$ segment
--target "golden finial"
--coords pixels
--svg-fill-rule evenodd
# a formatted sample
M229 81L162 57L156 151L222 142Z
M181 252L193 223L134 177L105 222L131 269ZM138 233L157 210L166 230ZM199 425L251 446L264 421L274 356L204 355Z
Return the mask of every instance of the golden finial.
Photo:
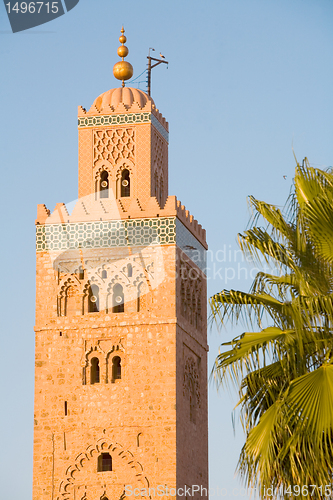
M122 87L125 87L125 82L123 81L130 79L133 75L133 68L131 64L126 61L124 61L124 57L128 56L129 51L127 47L123 44L127 41L125 34L124 26L121 30L122 35L119 37L119 41L122 45L118 48L117 52L118 56L123 60L116 63L113 68L113 73L116 79L122 80Z

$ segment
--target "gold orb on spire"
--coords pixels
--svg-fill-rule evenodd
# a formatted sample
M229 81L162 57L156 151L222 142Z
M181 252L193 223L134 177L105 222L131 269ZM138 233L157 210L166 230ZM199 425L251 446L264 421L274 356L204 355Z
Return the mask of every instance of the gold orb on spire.
M122 87L125 87L125 82L123 81L130 79L133 75L133 68L131 64L126 61L124 61L124 57L128 56L129 50L124 44L127 40L124 34L125 30L122 26L121 33L123 34L119 37L119 41L123 44L117 50L118 55L123 60L116 63L113 68L113 73L116 79L122 80Z

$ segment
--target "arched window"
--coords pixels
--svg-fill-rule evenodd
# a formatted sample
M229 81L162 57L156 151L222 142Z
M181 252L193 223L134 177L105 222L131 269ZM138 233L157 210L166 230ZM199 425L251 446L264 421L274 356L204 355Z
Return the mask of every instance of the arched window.
M123 288L120 284L116 284L113 288L112 305L112 309L113 313L120 313L124 312L124 299Z
M75 315L77 307L76 301L77 295L77 291L74 286L70 286L66 289L65 304L65 316L68 316Z
M88 312L98 312L99 310L99 288L97 285L93 285L89 287L88 298Z
M130 174L128 169L124 169L122 172L121 177L121 197L129 197L130 195Z
M112 471L112 458L110 454L108 453L101 453L98 458L98 462L97 471L99 472Z
M100 192L100 198L108 198L109 196L109 191L108 193L109 185L109 178L108 180L109 175L107 171L102 171L100 176L100 180L99 184L100 184L99 188Z
M102 279L106 279L107 277L107 271L106 270L102 270Z
M114 381L118 379L121 379L121 359L119 356L115 356L112 360L112 381Z
M129 263L127 266L127 271L128 277L132 277L133 269L131 264Z
M100 371L99 360L97 357L93 357L91 360L90 369L90 383L92 384L99 383L100 381Z
M84 270L81 265L80 267L79 265L78 272L78 276L79 280L83 280L84 278Z

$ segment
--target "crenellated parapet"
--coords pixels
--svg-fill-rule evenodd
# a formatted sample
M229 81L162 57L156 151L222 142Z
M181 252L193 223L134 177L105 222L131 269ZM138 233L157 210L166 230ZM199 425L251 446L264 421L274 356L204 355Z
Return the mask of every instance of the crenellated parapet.
M47 208L45 204L38 204L37 207L37 215L36 224L44 224L50 215L50 210L48 209Z
M103 199L95 200L89 196L77 200L70 214L64 203L58 203L52 213L42 204L38 205L36 225L73 224L80 222L107 221L135 219L152 219L176 217L182 224L200 243L207 250L206 236L206 232L198 222L181 203L175 196L169 196L163 208L160 205L155 197L141 201L135 198L126 200L122 199Z
M206 241L206 231L190 213L180 201L176 199L176 203L177 217L205 247L207 250L208 248Z

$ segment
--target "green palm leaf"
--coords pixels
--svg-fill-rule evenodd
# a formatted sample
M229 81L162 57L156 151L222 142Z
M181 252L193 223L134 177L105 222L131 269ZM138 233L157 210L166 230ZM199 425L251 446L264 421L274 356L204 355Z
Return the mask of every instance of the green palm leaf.
M295 429L299 428L304 432L308 433L319 448L325 444L332 445L333 419L333 365L329 364L325 364L314 371L306 374L292 381L286 398L286 402L290 423Z
M295 342L295 332L291 330L287 331L283 331L276 327L269 327L259 332L247 332L229 342L221 344L223 347L231 345L231 349L219 353L215 361L214 374L218 382L223 381L227 372L238 384L239 378L236 376L238 372L242 377L245 371L250 371L260 364L265 364L265 357L269 354L282 357L284 353L283 345Z
M251 256L258 264L267 263L275 270L270 273L258 272L249 292L224 290L210 298L212 318L224 324L229 319L235 324L240 320L260 328L260 332L246 332L231 341L223 343L216 359L213 374L218 387L230 381L238 385L240 417L246 434L246 440L240 456L238 468L246 484L258 486L261 499L265 497L265 486L273 487L273 498L285 498L281 487L305 484L329 484L332 478L333 448L333 211L333 173L312 169L305 158L302 166L297 164L294 189L284 212L275 206L250 197L249 202L253 211L252 225L262 221L265 227L253 226L238 236L240 247L245 254ZM312 491L312 498L321 498L320 491ZM308 498L308 494L303 492L302 496Z

